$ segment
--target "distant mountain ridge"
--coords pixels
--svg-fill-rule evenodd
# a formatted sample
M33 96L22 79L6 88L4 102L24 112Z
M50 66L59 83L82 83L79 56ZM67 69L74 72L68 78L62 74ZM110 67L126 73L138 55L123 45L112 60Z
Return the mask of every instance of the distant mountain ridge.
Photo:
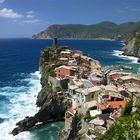
M139 26L140 28L140 22L130 22L119 24L114 23L112 22L107 21L96 24L89 25L75 24L66 24L60 25L58 24L49 26L47 29L37 34L32 36L33 39L45 39L57 37L57 38L66 39L96 39L94 38L103 39L110 39L127 38L128 34L130 34L135 31Z

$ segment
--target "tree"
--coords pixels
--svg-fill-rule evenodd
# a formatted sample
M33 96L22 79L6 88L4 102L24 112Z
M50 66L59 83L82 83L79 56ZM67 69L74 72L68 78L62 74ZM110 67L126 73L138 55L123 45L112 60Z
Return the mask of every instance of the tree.
M123 110L122 111L122 116L125 116L130 115L132 110L133 104L132 100L128 102L127 103Z

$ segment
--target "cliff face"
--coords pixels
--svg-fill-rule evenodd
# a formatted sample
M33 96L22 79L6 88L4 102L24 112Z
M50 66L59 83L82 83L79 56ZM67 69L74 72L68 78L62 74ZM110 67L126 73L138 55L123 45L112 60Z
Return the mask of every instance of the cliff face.
M47 29L33 36L34 39L41 39L52 38L56 37L58 38L79 39L83 39L100 38L105 38L114 39L123 38L123 39L129 34L136 30L140 25L140 22L131 22L120 24L116 24L111 22L105 21L107 22L103 22L96 24L89 25L73 24L56 25L52 25L47 28Z
M55 56L52 56L52 52L54 52L54 49L57 50L57 48L46 48L42 53L40 61L40 69L42 77L41 79L42 89L38 94L36 104L40 109L39 110L34 116L28 117L27 117L16 124L17 126L11 133L14 135L16 135L21 132L24 131L28 130L34 127L38 127L38 125L44 124L50 122L62 120L64 119L64 115L66 110L71 106L71 102L68 99L64 98L65 97L61 95L60 96L58 91L61 91L63 95L63 90L59 89L53 89L51 85L48 82L48 76L51 74L53 74L53 71L55 66L54 65L50 65L54 62L49 62L53 60L57 63L57 59L53 59Z
M66 129L68 130L64 129L60 132L58 136L58 140L81 140L81 135L79 135L79 133L82 127L82 114L81 114L77 112L76 113L73 118L71 124L71 129Z
M134 56L140 58L140 28L139 28L133 33L132 33L128 39L128 44L123 48L124 52L124 55Z
M70 105L70 102L62 97L61 97L54 92L53 93L50 89L44 88L40 91L40 92L38 96L37 103L38 106L40 106L40 110L35 115L31 117L27 117L21 121L16 124L17 126L12 132L13 135L17 135L19 133L23 131L29 130L30 128L37 127L37 124L40 123L44 124L48 122L55 121L63 120L65 112Z

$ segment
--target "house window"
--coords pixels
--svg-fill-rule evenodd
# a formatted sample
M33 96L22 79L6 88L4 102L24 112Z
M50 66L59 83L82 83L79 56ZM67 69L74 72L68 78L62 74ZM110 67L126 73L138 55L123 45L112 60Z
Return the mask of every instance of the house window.
M94 98L94 95L92 95L91 98Z

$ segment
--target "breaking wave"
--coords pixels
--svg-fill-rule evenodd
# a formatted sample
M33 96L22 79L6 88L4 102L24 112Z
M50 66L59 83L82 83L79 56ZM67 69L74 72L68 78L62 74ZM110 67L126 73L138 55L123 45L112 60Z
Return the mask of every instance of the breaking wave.
M122 55L123 53L123 51L115 50L114 49L112 55L119 57L122 59L129 61L129 63L138 63L138 58L137 57L129 56Z
M30 140L32 136L33 135L29 132L23 132L16 136L11 136L13 135L9 134L15 126L16 123L22 119L27 116L33 116L38 110L38 109L35 105L36 101L36 97L41 88L40 80L41 76L38 70L34 73L31 73L27 75L23 79L19 79L20 85L22 82L22 86L18 86L12 87L13 86L1 87L0 90L0 132L0 140ZM21 75L23 76L24 74L22 73Z

